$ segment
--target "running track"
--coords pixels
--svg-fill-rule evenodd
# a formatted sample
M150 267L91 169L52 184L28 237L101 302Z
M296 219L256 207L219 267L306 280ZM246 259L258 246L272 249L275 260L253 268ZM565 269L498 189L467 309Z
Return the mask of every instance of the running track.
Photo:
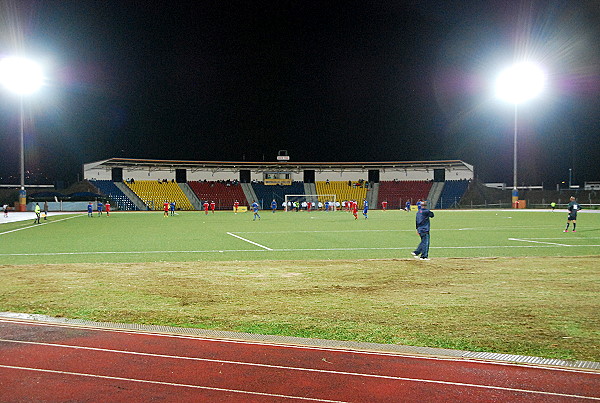
M155 401L199 402L303 402L383 402L428 401L447 402L516 401L539 402L600 401L600 372L538 366L529 366L471 360L332 349L317 347L272 344L239 340L229 340L70 325L13 319L0 319L0 401L112 401L140 402Z

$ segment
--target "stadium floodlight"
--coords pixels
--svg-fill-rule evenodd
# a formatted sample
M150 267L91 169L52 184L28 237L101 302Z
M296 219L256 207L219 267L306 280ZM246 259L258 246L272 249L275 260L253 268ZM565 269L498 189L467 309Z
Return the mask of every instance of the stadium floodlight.
M542 69L534 63L526 62L515 64L502 72L498 77L496 83L496 93L497 97L514 105L514 117L513 172L513 188L512 197L513 207L517 207L518 201L517 176L517 149L518 127L518 105L539 95L542 91L544 87L546 77Z
M40 65L29 59L11 56L0 60L0 82L9 90L14 93L21 95L28 95L35 92L42 86L44 78L43 72Z
M21 189L19 197L20 201L21 211L24 211L26 201L25 184L24 155L24 116L23 97L35 92L42 86L44 79L43 71L40 65L29 59L12 56L0 59L0 83L10 91L20 96L20 183Z

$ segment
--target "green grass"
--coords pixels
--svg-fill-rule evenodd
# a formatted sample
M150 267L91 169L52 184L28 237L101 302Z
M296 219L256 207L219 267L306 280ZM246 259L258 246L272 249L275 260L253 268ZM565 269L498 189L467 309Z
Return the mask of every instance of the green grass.
M0 252L0 264L62 263L79 262L114 262L278 260L388 258L405 258L419 241L414 229L414 214L400 211L371 211L368 221L362 218L355 221L351 215L343 212L289 213L263 211L261 221L253 221L251 213L234 214L227 212L206 215L196 212L181 212L177 216L164 218L162 212L148 213L114 213L109 217L105 216L90 218L84 215L65 220L63 216L55 217L49 224L1 235L5 254ZM431 257L566 256L598 255L600 251L600 214L580 213L578 233L563 233L567 215L558 212L504 211L438 211L432 221ZM0 232L31 226L31 222L1 225Z
M580 213L578 232L563 233L566 214L545 212L437 211L432 223L432 261L420 262L409 257L419 240L414 230L414 214L397 211L373 211L367 220L355 220L347 213L262 213L262 220L253 222L251 213L236 214L221 212L211 216L189 211L164 219L161 213L115 213L108 217L52 217L50 223L30 228L31 222L0 225L3 251L0 255L0 311L26 312L95 320L195 327L292 336L391 343L600 361L600 302L597 296L600 291L600 214Z

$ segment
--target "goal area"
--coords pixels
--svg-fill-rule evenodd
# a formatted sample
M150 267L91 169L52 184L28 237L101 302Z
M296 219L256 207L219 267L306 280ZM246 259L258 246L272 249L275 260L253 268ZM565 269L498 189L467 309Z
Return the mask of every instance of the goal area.
M337 206L337 199L335 194L286 194L284 201L284 207L285 211L312 210L325 210L336 211L339 206Z

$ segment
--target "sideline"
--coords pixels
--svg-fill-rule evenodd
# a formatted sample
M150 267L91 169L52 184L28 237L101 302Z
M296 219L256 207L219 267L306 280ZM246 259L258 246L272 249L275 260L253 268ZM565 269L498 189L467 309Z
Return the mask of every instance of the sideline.
M75 218L81 217L84 215L77 215L69 217L47 222L44 222L39 224L35 224L24 227L19 228L3 232L0 232L0 235L3 235L22 230L34 228L37 228L45 225L59 222Z
M263 249L238 249L206 250L165 250L143 251L93 251L71 252L51 252L29 253L0 253L0 256L48 256L71 255L111 255L152 254L192 254L219 253L274 252L308 252L353 251L382 250L411 250L415 247L384 247L376 248L309 248L295 249L289 248L273 249L257 244L255 244ZM567 247L571 248L584 247L600 247L600 245L566 245L550 243L539 243L534 245L511 245L489 246L444 246L430 247L430 250L435 249L478 249L501 248L554 248ZM493 256L478 256L477 258L495 257ZM461 258L470 258L468 257L452 257L452 259ZM406 257L406 260L414 261L414 259ZM444 257L444 259L450 259L450 257ZM254 244L252 241L244 240Z

